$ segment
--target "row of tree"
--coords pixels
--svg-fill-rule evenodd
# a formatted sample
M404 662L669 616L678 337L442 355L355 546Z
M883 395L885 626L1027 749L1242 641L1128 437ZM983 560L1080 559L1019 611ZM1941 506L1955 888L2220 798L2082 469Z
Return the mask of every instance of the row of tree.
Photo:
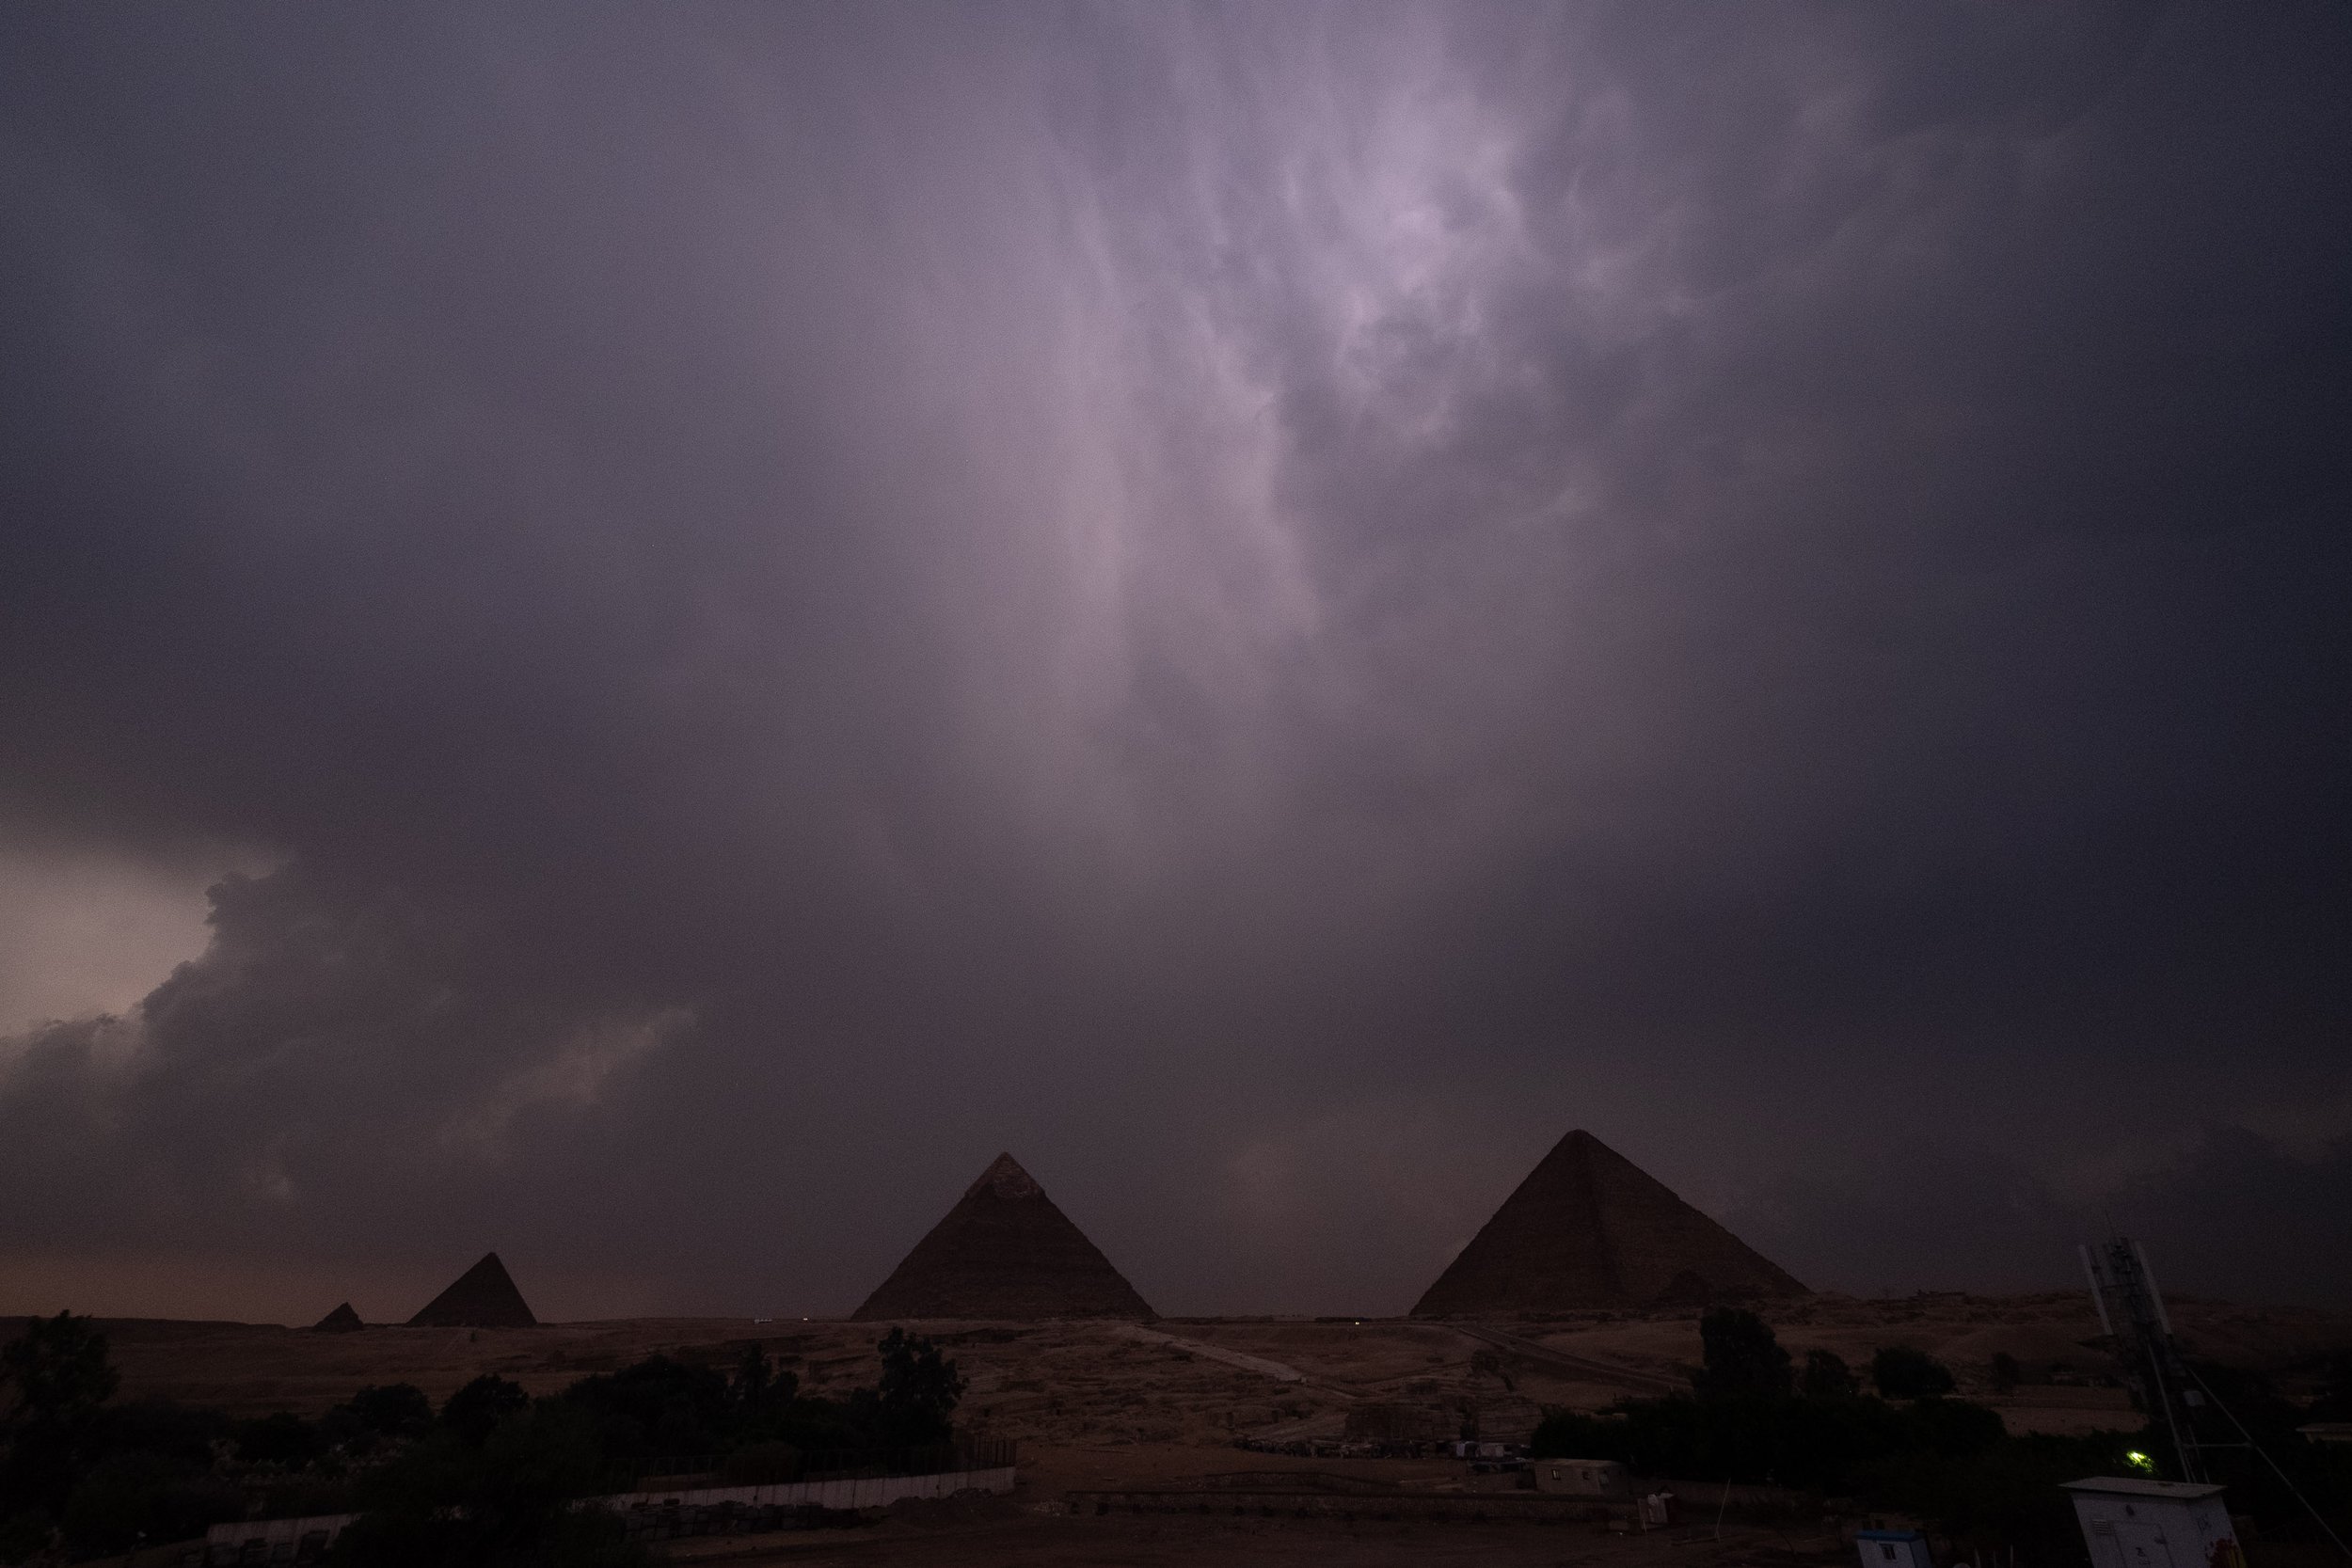
M352 1563L614 1563L636 1560L611 1518L572 1509L574 1498L623 1489L650 1467L711 1466L737 1481L789 1480L817 1456L876 1458L948 1445L964 1380L934 1344L895 1329L880 1342L877 1380L838 1399L812 1397L754 1344L729 1370L660 1354L535 1400L510 1380L485 1375L456 1390L438 1406L409 1384L365 1387L315 1420L284 1412L249 1419L163 1402L113 1402L118 1382L104 1338L86 1317L38 1319L0 1356L0 1564L62 1552L75 1559L189 1537L257 1506L271 1516L358 1511L366 1516L338 1541L337 1558Z
M2073 1564L2081 1557L2080 1541L2062 1482L2092 1475L2172 1467L2164 1433L2151 1427L2074 1437L2009 1433L1997 1411L1950 1397L1956 1385L1949 1370L1916 1349L1878 1350L1867 1368L1874 1394L1841 1358L1824 1349L1809 1352L1801 1367L1755 1313L1724 1307L1701 1318L1704 1361L1690 1396L1622 1401L1601 1416L1549 1412L1533 1440L1538 1457L1615 1458L1642 1474L1696 1481L1768 1482L1926 1518L1970 1548L2016 1549L2024 1560ZM2306 1497L2324 1513L2352 1511L2352 1480L2296 1428L2352 1401L2352 1360L2338 1363L2315 1405L2299 1408L2253 1374L2199 1363L2199 1370L2254 1444L2228 1460L2231 1507L2270 1531L2290 1534L2310 1527Z

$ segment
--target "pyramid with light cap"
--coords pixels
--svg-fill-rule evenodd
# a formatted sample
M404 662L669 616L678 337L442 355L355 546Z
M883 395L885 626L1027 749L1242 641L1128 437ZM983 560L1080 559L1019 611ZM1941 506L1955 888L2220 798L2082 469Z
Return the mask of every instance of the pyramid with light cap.
M1799 1282L1587 1132L1577 1130L1565 1136L1515 1191L1412 1308L1415 1317L1534 1314L1590 1307L1680 1306L1809 1293Z
M531 1327L538 1323L496 1253L491 1251L411 1319L407 1326L480 1327Z
M1009 1153L1000 1155L852 1316L858 1320L956 1318L1025 1321L1057 1318L1149 1318L1154 1314L1133 1288Z

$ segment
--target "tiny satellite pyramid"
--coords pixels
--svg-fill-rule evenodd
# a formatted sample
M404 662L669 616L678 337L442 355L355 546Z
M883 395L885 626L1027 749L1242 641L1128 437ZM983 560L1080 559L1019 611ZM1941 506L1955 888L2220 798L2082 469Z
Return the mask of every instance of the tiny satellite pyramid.
M1022 1320L1058 1318L1149 1318L1154 1314L1127 1281L1009 1154L1001 1154L853 1315L855 1320L948 1318Z
M362 1321L349 1303L345 1301L312 1326L315 1332L348 1332L359 1330L365 1326Z
M488 1253L410 1320L408 1326L473 1327L532 1327L538 1323L495 1252Z
M1809 1293L1799 1282L1591 1134L1579 1129L1564 1137L1506 1200L1412 1308L1415 1317L1528 1314L1592 1307L1690 1305Z

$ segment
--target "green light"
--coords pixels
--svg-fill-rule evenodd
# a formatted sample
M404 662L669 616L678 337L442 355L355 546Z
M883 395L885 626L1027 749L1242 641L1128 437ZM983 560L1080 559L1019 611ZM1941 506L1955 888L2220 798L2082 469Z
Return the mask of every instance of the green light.
M2153 1473L2153 1462L2147 1454L2134 1449L2126 1453L2124 1457L2129 1464L2136 1468Z

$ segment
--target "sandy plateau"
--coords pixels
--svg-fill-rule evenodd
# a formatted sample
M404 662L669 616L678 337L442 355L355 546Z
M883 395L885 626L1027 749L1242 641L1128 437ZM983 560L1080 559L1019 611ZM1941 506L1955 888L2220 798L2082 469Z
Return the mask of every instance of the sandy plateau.
M1548 1404L1596 1411L1630 1393L1661 1391L1701 1358L1695 1309L1669 1313L1596 1312L1551 1320L1469 1325L1394 1320L1218 1319L1026 1323L931 1321L915 1325L946 1347L970 1380L958 1422L971 1433L1022 1443L1022 1483L1011 1500L934 1506L867 1530L737 1541L743 1561L941 1563L1550 1563L1707 1560L1757 1568L1836 1557L1837 1542L1734 1527L1718 1544L1708 1529L1677 1547L1659 1537L1622 1539L1588 1527L1068 1516L1072 1491L1198 1484L1203 1477L1265 1467L1333 1470L1416 1486L1462 1481L1460 1465L1439 1461L1295 1458L1238 1449L1236 1439L1338 1438L1351 1406L1367 1402L1475 1409L1484 1436L1523 1438ZM340 1335L264 1325L133 1320L106 1323L126 1399L163 1398L252 1415L280 1409L315 1416L368 1384L414 1383L437 1401L485 1371L542 1395L658 1352L724 1366L755 1341L814 1393L835 1393L871 1380L882 1324L834 1321L649 1319L498 1329L374 1327ZM2100 1326L2083 1295L1994 1297L1947 1294L1870 1301L1828 1295L1778 1305L1764 1313L1792 1354L1827 1347L1859 1368L1878 1345L1915 1345L1947 1362L1967 1396L1996 1407L2013 1432L2077 1432L2138 1424L2095 1341ZM2263 1372L2299 1396L2328 1351L2352 1343L2352 1315L2175 1300L2174 1325L2194 1354ZM1989 1364L2004 1351L2039 1380L1995 1395ZM672 1548L680 1560L707 1559L722 1543L691 1540Z

